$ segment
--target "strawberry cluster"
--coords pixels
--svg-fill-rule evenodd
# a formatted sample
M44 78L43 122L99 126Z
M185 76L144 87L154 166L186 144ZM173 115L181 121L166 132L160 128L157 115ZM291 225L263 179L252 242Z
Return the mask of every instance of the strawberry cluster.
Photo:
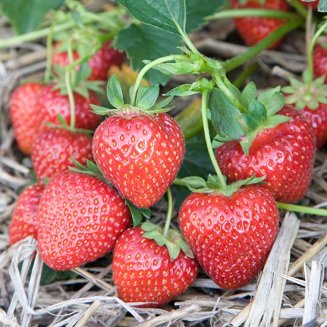
M159 306L168 302L186 290L195 279L200 265L219 287L226 289L237 289L255 278L264 265L278 232L280 218L276 201L295 203L304 197L310 185L316 147L322 147L327 142L327 119L325 98L317 95L318 103L293 91L300 81L293 81L284 91L288 100L286 106L279 87L257 96L256 86L251 82L241 92L230 84L217 62L198 53L187 52L160 69L181 74L206 73L212 80L203 79L172 90L165 95L202 94L202 123L209 156L217 173L206 180L198 177L177 178L186 150L184 136L185 132L168 112L171 98L159 101L159 85L140 86L140 80L130 89L128 100L114 74L108 82L107 93L111 108L102 107L92 87L86 91L80 87L82 74L87 83L107 79L108 69L113 65L121 65L124 57L106 42L88 61L89 73L85 74L79 51L60 52L63 46L60 42L55 45L53 60L55 74L61 76L61 70L73 65L72 73L65 71L65 79L71 82L65 91L56 84L28 83L20 86L11 94L10 113L18 146L23 153L31 155L38 183L25 189L18 199L10 226L10 245L30 236L37 239L39 253L46 264L56 270L68 270L93 261L113 251L112 271L119 297L126 302L143 302L147 305ZM179 210L179 231L169 227L172 214L172 203L170 187L174 182L191 190ZM141 224L142 214L150 218L147 209L155 205L166 193L168 198L167 222L163 228L148 221ZM235 21L246 33L245 41L250 45L257 43L271 32L266 25L272 25L275 30L284 22L279 20L273 24L269 19L263 20L256 36L249 38L249 26L259 25L243 18ZM309 91L318 86L323 90L325 72L319 73L316 67L316 73L324 75L318 82L310 81ZM218 132L212 144L207 116L209 110L213 127ZM272 1L269 8L288 10L285 1ZM250 7L258 7L257 1L248 1ZM20 118L28 112L27 122ZM316 50L322 56L323 51L317 46ZM101 114L109 115L102 122ZM240 5L233 1L234 9ZM78 63L74 66L71 58Z

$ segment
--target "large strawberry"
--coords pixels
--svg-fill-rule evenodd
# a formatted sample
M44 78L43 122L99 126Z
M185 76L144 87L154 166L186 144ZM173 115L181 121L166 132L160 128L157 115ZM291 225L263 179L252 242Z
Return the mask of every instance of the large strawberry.
M158 245L154 240L145 238L144 232L140 226L135 228L131 228L124 232L118 240L115 247L112 268L114 281L117 287L119 297L126 302L149 302L148 306L157 306L165 304L186 290L196 277L197 271L197 264L195 260L189 257L181 250L177 258L171 259L168 249L165 245Z
M59 90L55 89L52 85L44 87L39 98L38 107L38 115L39 119L42 123L41 130L47 129L46 124L48 122L59 124L57 117L59 114L65 119L68 124L70 123L71 115L69 99L67 95L62 95ZM93 92L89 92L89 98L86 98L74 91L75 113L75 128L91 129L90 130L97 128L96 127L99 123L101 118L97 115L93 113L90 104L99 104L98 100L96 96Z
M276 236L278 229L279 216L277 206L270 192L260 186L246 186L227 196L219 192L203 193L192 193L182 204L179 215L180 227L183 234L199 262L204 269L217 285L226 289L236 289L250 282L262 268L268 255Z
M33 185L26 188L20 195L17 201L16 206L13 212L11 222L9 228L9 239L11 245L23 239L28 236L32 236L37 239L37 216L39 203L44 190L44 185Z
M93 156L103 174L118 188L121 193L138 207L149 207L158 201L163 195L176 176L182 162L185 149L183 136L179 126L167 113L153 114L153 115L130 111L114 115L108 118L96 129L93 141Z
M33 163L36 175L39 181L45 178L51 178L57 174L68 169L71 166L73 166L71 159L72 157L84 166L87 159L92 160L92 141L91 137L85 134L71 131L60 128L54 128L42 132L39 134L34 143L32 158Z
M246 18L238 18L234 19L237 31L241 36L247 45L252 46L259 42L269 35L274 31L286 23L285 20L274 18L245 17ZM259 0L248 0L243 4L238 0L232 0L232 8L257 8L278 10L287 11L289 8L286 0L276 0L266 1L263 3ZM281 40L272 45L270 48L276 48L280 44Z
M90 59L88 63L91 69L91 73L88 79L91 80L107 80L108 76L108 70L113 66L121 66L124 60L124 54L120 52L112 47L110 42L106 41L103 45ZM54 55L52 59L53 64L58 65L62 67L68 66L70 62L69 59L68 52L60 50L60 43L54 47ZM76 49L73 53L73 60L75 61L79 59L79 55Z
M248 155L244 153L241 147L240 142L236 141L227 142L216 150L216 158L224 175L232 182L248 178L254 175L258 177L266 176L263 186L270 190L276 200L287 202L296 202L303 198L307 191L311 181L315 150L315 138L314 133L310 124L301 113L289 107L286 107L278 114L292 118L291 119L272 128L267 128L260 131L255 137L249 149Z
M38 219L38 247L41 255L46 264L56 270L68 270L94 260L109 252L114 246L119 236L130 225L130 213L124 202L115 189L99 179L89 175L72 172L64 172L51 179L45 190L39 206Z
M35 136L37 135L39 126L40 125L39 118L38 100L44 86L39 83L29 82L17 87L11 96L10 103L10 113L15 136L20 150L26 154L30 155L32 152L32 148Z
M325 76L325 81L326 83L327 67L327 53L326 42L326 38L321 38L320 42L317 43L314 48L313 55L314 72L316 77L323 76Z

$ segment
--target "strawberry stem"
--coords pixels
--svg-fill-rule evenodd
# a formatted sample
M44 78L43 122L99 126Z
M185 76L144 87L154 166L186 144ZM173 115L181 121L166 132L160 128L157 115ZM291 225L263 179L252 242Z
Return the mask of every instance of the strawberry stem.
M47 84L50 80L52 68L52 64L53 48L52 44L53 38L53 23L50 27L50 31L48 35L46 44L47 48L47 59L45 75L45 81Z
M223 67L226 72L230 71L240 66L246 62L254 57L262 51L266 49L286 34L300 26L303 22L303 18L297 16L297 18L282 26L254 46L249 48L248 50L241 54L228 60L223 63Z
M212 147L211 140L208 123L207 112L207 110L208 90L204 90L202 93L202 100L201 107L202 117L203 127L207 149L209 156L216 173L222 188L226 188L226 182L224 177L215 158L214 152Z
M135 104L137 92L143 79L145 74L152 68L157 65L161 64L165 62L172 61L176 58L176 55L168 55L170 56L161 57L155 60L150 62L143 67L138 74L137 78L132 91L131 100L131 105L134 106Z
M314 208L306 206L292 204L277 202L278 208L289 211L296 212L304 214L309 214L314 215L323 216L327 217L327 209Z
M241 17L258 17L277 18L291 20L299 17L299 15L297 14L279 10L263 9L256 9L252 8L250 9L237 9L223 10L205 18L208 21L216 19L236 18Z
M163 235L165 237L167 237L170 226L171 220L172 219L173 207L172 193L170 188L168 188L166 194L167 194L168 206L166 220L164 228Z

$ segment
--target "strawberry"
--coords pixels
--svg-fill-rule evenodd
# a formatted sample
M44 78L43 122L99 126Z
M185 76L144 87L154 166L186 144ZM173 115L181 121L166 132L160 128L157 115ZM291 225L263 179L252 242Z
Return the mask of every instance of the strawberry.
M49 86L44 87L39 99L38 105L39 115L38 113L39 119L42 123L41 127L41 131L47 129L45 122L58 123L57 115L61 115L68 124L70 123L70 107L68 95L62 95L59 90L53 88L50 84ZM75 121L76 119L75 127L85 129L95 129L99 123L101 118L97 115L93 113L90 104L99 104L98 100L96 96L93 92L89 92L89 98L86 98L79 94L74 92L73 94L75 103Z
M115 189L93 176L67 171L54 176L46 187L39 206L38 218L38 247L42 258L47 265L56 270L69 270L96 259L108 253L114 246L119 236L130 225L130 213L124 202Z
M195 260L187 256L181 251L176 259L171 260L167 247L158 245L154 240L143 237L144 232L141 227L136 227L129 229L122 234L118 240L115 247L112 268L114 281L117 288L119 297L126 302L152 302L148 305L155 306L159 306L168 302L185 291L195 278L197 273L197 264Z
M131 110L123 111L108 118L96 129L92 145L94 158L103 174L121 193L125 197L137 206L141 208L149 207L158 201L163 195L175 178L180 167L184 156L185 148L182 132L178 124L167 113L152 114L148 114Z
M113 66L121 66L124 60L124 54L115 49L111 47L111 42L105 42L101 48L91 57L88 63L91 69L91 74L88 79L91 80L101 80L106 81L108 77L108 70ZM59 53L59 49L60 43L54 46L55 51L54 55L52 59L52 63L59 66L64 67L69 65L70 61L69 62L68 52L63 51ZM78 51L73 51L73 60L75 61L79 59Z
M13 126L14 132L18 145L19 149L26 154L30 155L32 152L32 148L35 136L36 136L40 123L38 119L39 115L37 103L44 86L39 83L29 82L31 83L26 83L20 86L15 90L11 96L10 103L10 113Z
M37 177L40 182L45 178L51 178L57 174L68 169L72 165L71 158L72 157L80 163L85 164L87 159L92 160L92 140L90 136L80 133L76 133L60 128L57 129L51 129L41 132L36 138L33 149L32 159L35 171Z
M227 142L216 150L216 158L223 173L231 182L248 178L254 175L258 177L266 176L263 186L270 190L276 200L286 202L296 202L303 198L307 191L311 181L315 150L315 140L314 133L310 124L301 113L289 107L286 107L278 113L292 118L291 119L272 128L264 129L257 134L249 150L249 155L244 154L238 141Z
M327 48L324 47L321 43L317 43L314 48L313 55L314 72L316 77L323 76L325 76L325 81L326 83L327 67Z
M231 195L227 196L218 192L206 193L193 193L185 199L181 207L179 215L180 227L185 238L199 262L206 272L216 284L225 289L236 289L250 282L258 273L262 269L277 234L278 229L279 215L276 204L270 192L260 186L247 186L239 189Z
M300 0L304 6L305 5L307 7L311 7L312 9L317 10L318 8L319 0L315 0L308 2L304 0Z
M238 18L234 19L235 24L238 32L244 41L248 46L252 46L256 44L262 40L274 31L279 28L284 24L285 24L285 20L274 18L245 17L247 18ZM232 8L257 8L278 10L287 11L289 10L286 0L277 0L265 1L265 3L260 3L260 0L247 0L245 4L241 4L239 0L232 0ZM281 43L281 39L279 41L273 44L270 48L275 48Z
M28 236L33 236L36 240L37 236L37 216L39 203L42 195L44 191L44 185L31 185L24 190L20 195L17 201L16 206L12 215L12 219L9 228L9 236L10 244L12 245L18 242Z

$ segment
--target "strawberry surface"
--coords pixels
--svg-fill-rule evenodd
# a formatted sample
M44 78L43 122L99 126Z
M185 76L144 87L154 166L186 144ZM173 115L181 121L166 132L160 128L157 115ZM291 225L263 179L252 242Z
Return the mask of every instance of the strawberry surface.
M74 133L60 128L58 129L51 129L41 132L36 139L34 144L32 158L33 163L36 175L39 181L45 178L51 178L57 174L68 169L69 167L74 166L71 160L72 157L84 166L87 160L92 160L92 140L90 136L80 133Z
M14 132L19 149L23 152L28 155L32 154L32 149L35 137L37 135L39 126L40 125L39 118L38 100L44 87L42 84L30 82L17 87L11 96L10 103L10 114Z
M104 182L92 176L71 172L64 172L52 178L46 187L39 206L38 218L38 247L42 258L49 267L56 270L69 270L96 259L112 250L119 236L129 225L131 220L129 210L115 189Z
M258 177L266 176L263 186L270 190L276 200L284 202L296 202L303 198L307 191L311 181L315 150L315 139L314 132L310 124L305 118L302 113L295 110L290 107L285 107L279 114L291 117L290 121L280 124L274 128L266 129L258 133L253 142L250 148L248 157L243 151L238 141L227 142L216 150L216 158L224 175L232 182L248 178L254 175Z
M101 48L91 57L88 63L91 69L91 74L88 79L91 80L101 80L106 81L108 78L108 71L111 67L116 66L121 66L124 60L124 54L115 49L111 47L111 42L105 42ZM68 52L63 51L61 52L56 51L59 45L58 45L54 47L55 49L55 53L52 59L53 64L58 65L64 67L68 66L70 62L69 59ZM79 58L77 51L73 51L73 57L74 61L78 60Z
M49 86L44 87L39 99L38 105L39 119L41 125L40 132L49 128L44 123L49 122L56 124L59 124L57 117L60 113L69 125L70 121L70 107L68 95L62 95L59 90L55 90L50 84ZM77 93L73 93L75 104L75 127L80 128L94 130L100 122L101 117L93 113L90 104L98 105L99 102L96 96L93 92L89 92L89 98L87 99L79 94Z
M310 7L314 9L315 10L319 9L318 8L319 0L315 0L310 2L307 2L303 0L301 0L302 4L306 6L306 7Z
M99 167L105 176L121 193L125 197L139 207L148 207L154 204L161 198L175 178L182 162L185 150L185 146L183 136L180 127L168 114L162 113L154 115L150 115L134 112L127 112L108 117L97 129L93 139L93 156Z
M17 201L16 206L13 212L11 222L9 228L9 237L10 245L14 244L28 236L33 236L36 240L37 236L37 216L39 204L42 195L44 191L44 185L31 185L24 190L20 195Z
M274 18L246 17L244 18L238 18L234 19L235 24L238 32L244 41L248 46L252 46L256 44L265 38L274 31L280 27L285 24L285 20ZM288 11L289 8L286 0L275 0L267 1L263 4L260 3L260 0L247 0L245 4L241 4L239 0L232 0L232 6L234 9L239 8L257 8L279 10L284 11ZM272 45L270 48L276 48L281 42L281 40Z
M326 76L327 75L327 49L322 46L321 44L317 43L315 47L313 52L313 56L314 72L316 77L322 76ZM326 77L325 78L325 84L326 82Z
M176 260L171 260L166 246L160 246L153 240L142 237L144 233L140 226L135 228L131 228L124 232L118 240L115 247L112 268L114 281L117 287L119 297L126 302L150 302L148 306L157 306L162 305L168 302L185 291L194 280L197 274L197 264L195 260L188 257L181 251Z
M217 285L225 289L236 289L250 282L262 268L270 251L278 231L279 215L276 204L270 192L260 186L247 186L238 190L230 196L217 193L194 193L187 197L181 207L179 215L180 227L183 234L200 264Z

